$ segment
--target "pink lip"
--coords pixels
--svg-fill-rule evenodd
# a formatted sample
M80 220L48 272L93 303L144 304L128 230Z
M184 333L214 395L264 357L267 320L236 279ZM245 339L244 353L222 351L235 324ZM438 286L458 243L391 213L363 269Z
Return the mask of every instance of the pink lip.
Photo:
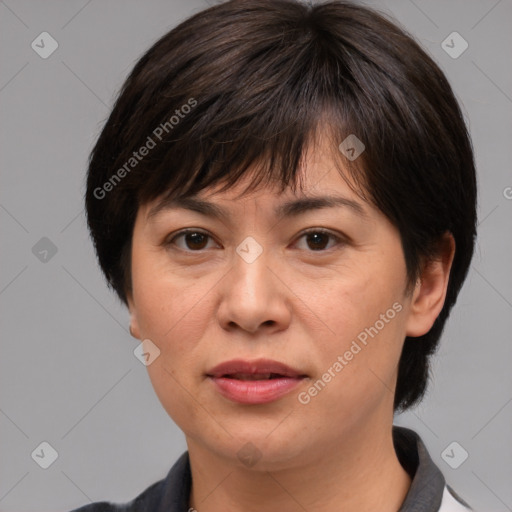
M217 390L225 397L235 402L246 404L260 404L274 401L288 393L299 384L306 375L282 363L266 359L261 359L253 361L245 361L240 359L221 363L208 372L207 375L216 386ZM265 374L272 373L280 377L266 380L242 380L229 376L239 374Z
M301 380L301 378L288 378L286 377L269 380L253 381L245 381L220 377L210 377L213 381L221 394L232 401L244 404L261 404L273 401L290 392Z

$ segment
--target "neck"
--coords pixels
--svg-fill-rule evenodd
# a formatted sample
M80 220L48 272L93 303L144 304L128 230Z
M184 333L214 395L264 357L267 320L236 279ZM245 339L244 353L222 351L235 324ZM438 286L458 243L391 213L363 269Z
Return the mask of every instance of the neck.
M331 446L317 447L306 454L302 453L287 461L286 467L258 469L258 464L250 468L243 467L239 462L224 458L187 437L193 484L190 499L190 506L200 512L220 512L225 510L255 512L295 512L302 509L311 512L373 511L396 512L404 500L411 483L410 477L401 466L394 451L391 426L385 431L369 426L342 440L338 439Z

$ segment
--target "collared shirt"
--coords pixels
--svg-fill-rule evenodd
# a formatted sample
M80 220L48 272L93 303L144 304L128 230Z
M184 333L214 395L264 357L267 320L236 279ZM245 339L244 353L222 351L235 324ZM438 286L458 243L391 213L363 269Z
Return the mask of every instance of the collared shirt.
M393 431L393 440L398 459L404 468L411 476L412 482L406 497L398 512L466 512L471 509L446 485L444 477L432 460L419 436L411 430L394 426ZM166 477L150 486L138 496L128 503L122 505L105 502L93 503L70 512L190 512L189 502L192 480L188 451L183 453L172 467Z

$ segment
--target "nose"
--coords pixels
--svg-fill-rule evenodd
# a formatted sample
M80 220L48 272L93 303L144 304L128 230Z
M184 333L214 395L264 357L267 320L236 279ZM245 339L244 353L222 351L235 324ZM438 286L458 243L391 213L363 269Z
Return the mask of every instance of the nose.
M255 261L249 262L236 254L234 258L233 267L222 281L221 290L221 299L217 314L220 325L227 331L242 330L253 334L259 331L268 334L286 329L290 325L291 313L290 290L283 282L275 261L264 252Z

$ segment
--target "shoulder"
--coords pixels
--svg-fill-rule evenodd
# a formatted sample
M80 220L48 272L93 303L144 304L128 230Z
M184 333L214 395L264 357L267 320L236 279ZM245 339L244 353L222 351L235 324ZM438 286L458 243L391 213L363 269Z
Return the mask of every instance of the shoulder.
M149 486L140 494L130 502L123 504L118 504L104 501L92 503L75 509L69 512L171 512L180 511L188 508L189 497L191 488L191 479L190 464L188 456L188 451L185 451L178 459L172 467L165 478Z
M151 511L156 509L156 506L162 495L163 479L151 485L133 500L124 504L118 504L104 501L92 503L70 511L71 512L140 512Z

